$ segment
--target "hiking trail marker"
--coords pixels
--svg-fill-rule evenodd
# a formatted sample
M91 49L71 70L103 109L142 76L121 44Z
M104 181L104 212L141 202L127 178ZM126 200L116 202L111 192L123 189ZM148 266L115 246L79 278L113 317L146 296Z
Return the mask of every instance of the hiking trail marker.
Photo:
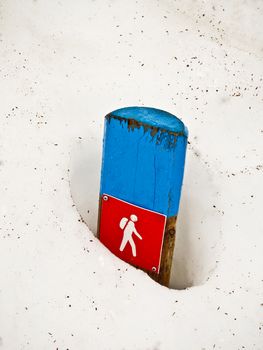
M173 115L164 111L152 108L142 107L128 107L111 112L105 118L105 125L100 194L100 203L98 223L98 236L102 243L114 254L125 261L148 272L151 277L162 285L168 286L169 282L175 241L175 228L179 205L183 176L188 132L182 121Z

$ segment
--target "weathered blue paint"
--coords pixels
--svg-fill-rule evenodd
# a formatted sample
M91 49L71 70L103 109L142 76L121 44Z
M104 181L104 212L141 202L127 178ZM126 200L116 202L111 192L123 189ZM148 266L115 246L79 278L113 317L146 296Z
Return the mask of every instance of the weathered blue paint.
M142 107L131 107L117 110L109 114L105 120L105 126L100 194L105 193L131 203L163 214L169 217L177 215L179 205L184 168L185 156L187 141L187 130L183 123L177 118L171 114L157 109Z
M134 119L138 122L162 129L182 134L188 137L188 131L183 122L172 114L168 112L154 108L144 107L128 107L119 109L112 112L109 114L128 120Z

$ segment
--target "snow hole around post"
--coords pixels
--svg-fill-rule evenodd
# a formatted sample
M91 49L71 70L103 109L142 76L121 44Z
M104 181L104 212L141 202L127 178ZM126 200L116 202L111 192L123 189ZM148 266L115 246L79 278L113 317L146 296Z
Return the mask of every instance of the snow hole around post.
M176 230L176 240L169 288L176 289L184 289L204 284L209 279L216 269L223 247L222 241L221 218L223 214L220 208L220 189L216 184L216 175L203 160L199 152L190 146L187 151L186 163L183 187ZM96 235L97 229L98 204L100 180L101 160L101 143L99 139L92 138L85 140L78 140L74 146L71 153L70 168L70 187L72 198L79 214L92 232Z

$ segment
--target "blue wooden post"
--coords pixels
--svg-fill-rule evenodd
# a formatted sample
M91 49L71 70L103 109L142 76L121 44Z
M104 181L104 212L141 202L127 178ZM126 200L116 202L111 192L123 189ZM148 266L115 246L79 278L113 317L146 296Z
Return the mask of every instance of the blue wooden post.
M167 216L161 257L161 261L159 274L149 273L153 278L160 283L167 286L169 282L175 239L175 228L179 205L184 169L185 157L187 142L187 130L182 121L173 115L164 111L152 108L140 107L129 107L113 111L105 117L105 126L100 194L100 204L105 193L138 206ZM98 235L100 234L100 212L99 214Z

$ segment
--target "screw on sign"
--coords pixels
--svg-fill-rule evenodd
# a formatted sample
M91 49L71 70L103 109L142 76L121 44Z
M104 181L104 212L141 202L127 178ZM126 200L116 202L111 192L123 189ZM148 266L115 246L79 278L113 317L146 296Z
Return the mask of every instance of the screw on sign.
M98 233L101 242L114 254L125 261L148 272L151 277L161 284L168 286L169 282L175 239L175 228L179 205L184 169L185 156L187 143L187 130L182 121L173 115L164 111L152 108L142 107L129 107L113 111L105 117L105 128L103 152Z

